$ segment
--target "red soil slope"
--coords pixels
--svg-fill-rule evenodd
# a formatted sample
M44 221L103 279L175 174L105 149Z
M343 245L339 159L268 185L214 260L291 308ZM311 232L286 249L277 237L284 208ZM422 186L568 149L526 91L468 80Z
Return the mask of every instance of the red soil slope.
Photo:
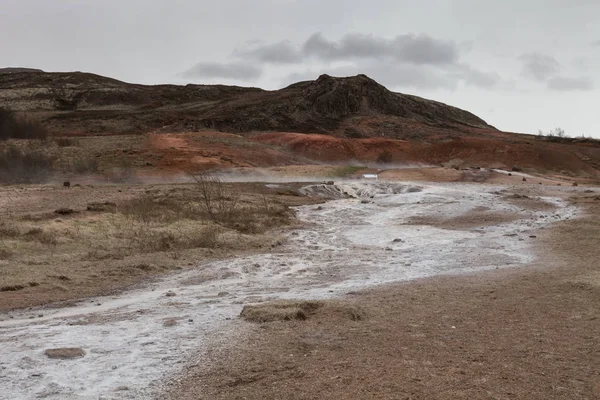
M355 160L365 162L380 162L389 164L412 163L440 164L449 162L455 167L474 166L501 168L510 168L515 165L536 170L540 172L552 172L590 177L600 176L598 168L600 159L600 148L584 144L567 144L551 143L531 137L528 141L519 142L487 138L468 137L425 142L398 140L379 138L357 139L345 139L328 136L287 133L270 133L251 137L255 141L271 145L286 146L291 152L311 159L328 162Z

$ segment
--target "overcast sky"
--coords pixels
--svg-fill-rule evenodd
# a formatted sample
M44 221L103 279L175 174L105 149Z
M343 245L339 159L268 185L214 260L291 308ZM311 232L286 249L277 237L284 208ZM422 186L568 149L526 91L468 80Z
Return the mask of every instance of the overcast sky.
M600 0L368 0L188 0L0 0L0 66L26 66L52 71L86 71L137 83L221 83L277 89L299 80L314 79L324 72L338 77L365 73L392 90L438 100L471 111L502 130L531 133L561 127L571 136L587 135L600 136Z

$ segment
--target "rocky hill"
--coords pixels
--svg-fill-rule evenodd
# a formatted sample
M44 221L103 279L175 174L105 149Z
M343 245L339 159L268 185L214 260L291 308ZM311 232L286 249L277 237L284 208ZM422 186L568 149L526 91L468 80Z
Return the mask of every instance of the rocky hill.
M319 133L350 137L375 137L405 138L438 134L451 135L471 133L475 130L496 131L493 127L469 112L437 102L391 91L364 75L342 78L323 75L314 81L300 82L276 91L220 85L158 85L152 86L131 84L89 73L48 73L36 70L13 69L8 73L0 73L0 105L19 111L35 114L53 131L65 134L117 133L130 133L162 130L175 131L195 131L209 129L232 132L267 131L284 131L306 133Z

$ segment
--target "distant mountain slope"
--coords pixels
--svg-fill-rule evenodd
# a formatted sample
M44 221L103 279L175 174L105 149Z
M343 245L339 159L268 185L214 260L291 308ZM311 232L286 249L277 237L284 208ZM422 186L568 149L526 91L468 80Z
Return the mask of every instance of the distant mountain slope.
M116 133L154 131L159 129L176 131L214 129L233 132L266 131L283 131L332 134L337 136L360 137L382 136L399 138L453 132L471 132L475 130L496 131L493 127L478 117L466 111L437 102L390 91L365 75L338 79L324 74L315 81L300 82L276 91L220 85L158 85L152 86L131 84L93 74L77 72L67 73L48 73L29 70L22 72L18 70L0 75L0 105L19 111L36 113L55 131L66 133Z
M0 68L0 74L14 73L31 72L44 72L43 70L37 69L21 67L6 67L4 68Z

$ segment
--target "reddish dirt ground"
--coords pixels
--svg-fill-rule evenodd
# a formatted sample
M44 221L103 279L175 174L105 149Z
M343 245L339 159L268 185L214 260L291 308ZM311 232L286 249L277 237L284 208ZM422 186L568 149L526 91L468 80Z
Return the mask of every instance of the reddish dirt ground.
M591 177L599 177L595 160L600 160L600 148L583 145L567 145L554 143L538 142L534 136L527 141L511 142L492 139L471 137L442 140L433 142L423 141L409 141L380 138L358 139L345 139L328 136L290 133L268 133L254 136L252 140L272 145L285 146L295 153L320 161L337 161L358 160L366 162L377 162L379 158L384 163L411 163L440 164L456 159L456 166L481 166L496 168L511 168L515 165L541 172L552 172Z
M533 136L526 141L512 142L498 139L469 137L428 142L399 140L382 138L356 139L347 139L324 135L277 132L247 135L241 135L210 131L189 133L149 134L144 154L161 154L156 166L159 170L184 171L239 167L245 168L327 163L331 164L356 162L388 169L395 166L418 165L443 165L452 168L480 167L510 169L516 164L528 172L536 172L559 178L577 178L581 181L597 181L600 177L600 148L587 144L563 144L540 141Z

